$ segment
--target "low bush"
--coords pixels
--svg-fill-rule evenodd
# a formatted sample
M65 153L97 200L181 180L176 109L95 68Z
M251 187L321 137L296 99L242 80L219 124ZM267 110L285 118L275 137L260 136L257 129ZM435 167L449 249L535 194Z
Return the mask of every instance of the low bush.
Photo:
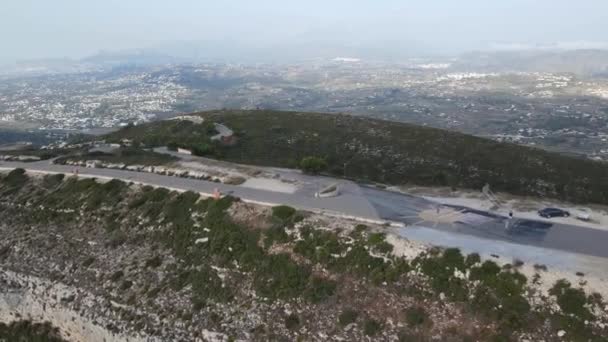
M272 213L273 217L277 218L283 221L286 221L293 217L296 212L297 211L293 208L285 205L279 205L281 206L276 206L272 208Z
M120 288L120 290L124 291L130 289L132 287L133 283L133 282L129 280L125 280L121 283Z
M473 268L471 269L470 278L473 280L492 281L501 270L499 266L495 262L487 260L479 267Z
M422 325L428 325L432 323L428 314L423 307L415 306L417 307L411 307L405 310L405 314L407 323L410 327L414 327Z
M389 243L385 241L386 234L382 233L373 233L368 236L368 244L372 249L374 251L378 253L387 254L393 252L393 246Z
M126 233L125 233L119 229L114 229L111 233L107 242L106 245L111 248L117 248L127 242L128 237L127 237Z
M115 282L122 278L124 274L122 270L119 270L115 272L110 276L110 280L114 282Z
M555 283L555 285L550 289L549 293L557 297L557 301L562 311L566 314L572 315L576 318L582 320L592 320L594 317L587 307L588 299L584 291L580 289L572 288L571 285L568 281L561 279Z
M465 265L468 269L469 268L478 263L481 261L480 255L477 253L472 253L468 255L467 256L465 260Z
M330 280L322 278L315 276L313 276L307 288L304 293L304 297L313 303L318 303L323 301L332 296L334 293L337 285L335 281Z
M287 254L274 254L263 258L257 266L254 276L254 286L257 292L263 296L272 299L280 298L284 299L298 297L303 293L307 286L310 274L310 270L302 266L295 264Z
M225 286L215 270L207 266L205 266L190 274L190 282L192 285L192 302L206 304L210 301L217 302L229 302L232 298L232 292L228 286Z
M162 257L159 255L157 255L147 260L145 266L148 267L152 268L156 268L162 265Z
M418 258L415 262L420 263L422 272L429 277L430 284L435 293L443 293L449 298L456 301L465 301L468 296L468 290L466 282L462 279L454 276L456 270L464 272L466 268L464 258L458 249L450 248L437 255L432 254L426 257Z
M59 329L54 327L49 322L41 323L34 323L30 321L14 321L9 324L0 323L0 340L10 342L63 342L65 341L61 336Z
M266 248L270 247L275 243L284 243L290 240L289 236L282 225L275 225L265 231L265 237L264 244Z
M344 249L335 233L328 231L324 231L316 230L305 227L300 232L303 239L297 242L293 251L304 256L313 262L328 265L333 262L331 255L334 254L341 254Z
M5 195L9 195L19 191L27 182L29 178L26 174L24 169L18 168L9 172L2 180L7 189L2 193Z
M285 325L287 329L291 330L295 330L300 327L300 322L299 318L296 314L292 313L285 318Z
M198 156L206 156L213 155L215 152L213 145L205 143L200 143L190 146L191 151L193 155Z
M352 323L357 322L356 321L358 317L358 312L352 309L346 309L339 315L338 320L339 324L344 327Z
M96 258L91 256L86 259L85 260L82 264L84 267L88 267L93 264L96 259L94 259Z
M364 334L368 336L374 336L381 332L382 328L382 325L377 321L373 319L369 318L367 319L366 319L364 323L363 330Z
M43 187L47 189L51 189L56 187L61 184L65 177L65 175L63 174L56 174L50 175L52 174L48 174L43 177Z
M307 156L309 157L305 157L301 160L299 165L300 169L306 173L317 174L327 169L328 163L322 158L311 156Z

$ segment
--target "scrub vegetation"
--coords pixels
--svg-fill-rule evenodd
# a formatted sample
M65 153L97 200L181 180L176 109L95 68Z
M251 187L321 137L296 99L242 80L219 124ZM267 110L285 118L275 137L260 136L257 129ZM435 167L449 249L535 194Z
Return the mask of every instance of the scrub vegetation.
M575 202L608 204L608 167L606 163L568 156L535 148L499 142L445 130L354 116L260 110L256 111L220 111L199 113L205 120L204 124L170 121L156 122L128 128L108 135L106 139L118 141L127 137L148 146L178 145L186 147L205 145L204 154L221 159L249 164L299 168L312 173L324 172L331 175L366 181L397 185L410 184L480 189L488 182L494 190L513 194L549 197ZM228 144L210 141L210 133L214 122L222 123L234 130L236 137Z
M17 169L0 177L0 212L9 230L3 230L7 243L0 246L0 261L5 268L13 265L23 271L28 265L17 264L42 256L72 265L62 274L52 273L55 278L67 282L77 279L80 286L89 282L94 291L107 291L108 298L123 305L116 324L127 330L140 331L170 339L177 324L205 329L216 329L236 338L248 337L254 340L309 339L311 331L353 340L369 337L382 340L394 335L423 341L435 336L451 336L456 341L481 340L485 341L538 340L553 340L559 330L567 331L569 339L575 341L607 341L599 323L605 324L604 299L590 295L564 281L557 282L547 297L538 297L528 279L514 268L506 269L475 254L464 255L457 249L432 249L410 260L395 255L382 227L351 224L340 229L324 229L293 208L281 205L268 210L262 228L253 228L234 219L231 213L238 209L253 211L237 198L227 196L218 200L201 197L195 192L175 192L160 188L132 185L116 180L107 182L56 175L34 178ZM102 240L104 244L79 247L75 239L81 236L89 240ZM155 329L158 315L163 315L168 329ZM48 237L49 241L31 238L37 232ZM13 241L30 244L13 249ZM19 255L29 249L31 254Z

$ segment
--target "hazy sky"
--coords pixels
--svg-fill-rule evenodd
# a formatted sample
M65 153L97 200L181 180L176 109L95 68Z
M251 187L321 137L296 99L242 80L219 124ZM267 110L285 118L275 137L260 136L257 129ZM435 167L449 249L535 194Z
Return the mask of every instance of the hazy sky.
M493 42L510 42L543 43L580 41L603 42L608 41L608 0L317 0L143 0L0 0L0 61L7 62L22 59L52 57L81 57L102 50L147 47L170 41L229 40L256 45L264 45L287 42L304 42L313 46L316 41L334 41L343 44L363 44L386 41L405 44L417 42L440 51L453 51L484 47Z

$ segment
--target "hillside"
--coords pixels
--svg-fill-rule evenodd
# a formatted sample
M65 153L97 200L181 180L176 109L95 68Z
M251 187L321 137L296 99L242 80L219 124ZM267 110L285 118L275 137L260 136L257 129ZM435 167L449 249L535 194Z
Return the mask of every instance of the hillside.
M304 156L322 157L327 163L326 173L366 181L398 185L407 184L447 186L478 189L488 182L493 189L520 195L543 196L581 203L608 203L608 164L580 159L529 147L497 142L455 132L407 124L345 115L268 111L216 111L195 114L205 117L203 125L185 121L164 121L124 128L105 137L112 142L127 138L148 146L173 145L196 149L205 155L234 162L283 167L297 167ZM213 128L213 122L223 123L235 131L236 139L230 144L210 142L210 136L216 133Z
M565 280L551 281L546 266L536 265L530 279L522 271L526 266L520 261L502 265L474 254L464 255L457 249L430 249L392 235L383 227L316 215L284 206L269 208L244 203L235 198L205 199L193 192L176 193L165 189L129 184L116 180L103 182L60 175L32 176L18 169L0 175L0 235L0 309L6 317L23 317L52 322L41 326L40 331L54 331L56 326L66 340L107 341L225 341L234 340L257 341L371 340L376 341L485 341L554 340L556 335L575 341L606 341L604 328L608 323L605 301L600 294L588 294L578 285ZM0 324L0 338L31 340L31 322L22 321L6 326Z

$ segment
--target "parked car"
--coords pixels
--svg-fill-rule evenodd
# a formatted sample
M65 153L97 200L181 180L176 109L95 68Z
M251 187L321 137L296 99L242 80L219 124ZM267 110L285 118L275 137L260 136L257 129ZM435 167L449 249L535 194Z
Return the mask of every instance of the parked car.
M584 208L582 208L575 212L575 217L580 220L585 221L591 221L592 217L591 216L591 210Z
M557 208L545 208L543 209L538 211L538 214L542 217L546 218L559 217L568 217L571 215L568 211Z

